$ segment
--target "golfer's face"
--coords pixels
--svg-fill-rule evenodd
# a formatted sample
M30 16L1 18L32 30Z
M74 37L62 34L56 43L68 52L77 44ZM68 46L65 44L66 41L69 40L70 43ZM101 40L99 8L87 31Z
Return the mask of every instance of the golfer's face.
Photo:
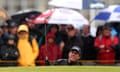
M76 51L70 51L69 53L69 57L70 61L74 61L72 62L77 61L80 59L80 56L78 52Z

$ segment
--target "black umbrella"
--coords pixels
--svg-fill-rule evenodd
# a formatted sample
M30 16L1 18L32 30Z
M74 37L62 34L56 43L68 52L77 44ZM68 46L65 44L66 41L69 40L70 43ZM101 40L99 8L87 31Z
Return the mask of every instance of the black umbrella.
M19 24L23 22L27 22L32 19L35 19L39 14L40 16L41 12L36 10L21 10L23 11L19 11L11 16L12 21L13 20L18 24Z

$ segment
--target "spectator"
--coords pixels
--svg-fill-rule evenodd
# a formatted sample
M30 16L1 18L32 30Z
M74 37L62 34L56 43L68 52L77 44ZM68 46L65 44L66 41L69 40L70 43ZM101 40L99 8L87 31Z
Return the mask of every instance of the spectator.
M67 36L63 39L66 39L62 41L64 41L64 45L63 49L62 53L63 51L62 56L64 58L68 58L68 54L71 49L73 46L77 46L82 48L83 44L82 39L81 38L76 36L76 31L74 27L70 25L71 26L67 26Z
M39 59L40 63L38 64L43 65L47 65L45 63L47 60L51 63L49 64L54 64L54 61L61 58L63 56L61 55L62 53L59 47L55 42L55 38L56 38L54 34L52 33L48 33L47 37L47 41L46 41L45 45L41 46L40 51ZM46 60L46 58L47 58L47 59ZM42 62L41 63L41 61L42 61Z
M18 62L20 66L35 66L35 61L38 55L38 51L39 53L37 42L35 38L32 38L31 43L29 41L29 36L30 38L28 27L25 25L20 25L18 28L17 32L18 34L18 39L17 46L20 53L20 58L19 56Z
M0 63L0 66L16 66L17 64L17 62L16 62L19 56L19 52L17 47L16 46L15 39L14 41L15 36L11 35L10 34L5 44L0 47L0 59L3 60L3 62ZM5 63L4 61L5 60ZM12 61L11 62L11 60L12 60Z
M9 24L5 23L1 26L2 32L2 39L5 41L8 37L9 36L8 31L8 25Z
M81 57L81 52L80 48L76 47L78 46L73 46L69 52L68 55L68 59L58 59L55 63L55 65L81 65L81 63L79 61Z
M59 45L62 51L64 47L64 40L66 40L67 34L67 25L62 24L62 25L59 26L59 33L61 40L60 44Z
M82 35L83 47L82 51L83 55L82 53L82 59L85 60L95 60L96 58L96 52L94 46L94 36L93 38L90 34L90 30L89 32L90 29L88 25L84 25L83 28L82 33L81 37Z
M59 30L63 40L65 38L63 37L67 35L67 30L66 32L67 27L68 26L63 24L59 26Z
M3 33L1 27L0 29L0 46L4 44L4 39L3 41L2 35Z
M119 41L119 46L118 44L119 47L116 51L116 60L120 60L120 23L118 22L114 22L112 23L111 23L113 28L114 28L117 33L117 34ZM119 63L120 63L120 62L119 61Z
M97 54L97 59L98 59L100 64L114 64L115 62L115 51L117 47L118 43L118 37L114 36L115 37L111 36L111 28L110 27L106 25L107 26L103 26L102 34L95 39L95 44L94 45L98 51Z
M30 33L30 35L31 35L37 39L37 42L39 42L39 40L43 35L40 31L40 29L34 24L29 22L28 25Z
M66 35L66 31L67 25L63 24L62 23L59 27L60 32L62 32L62 34Z
M56 37L55 42L55 43L59 45L60 44L62 40L61 35L59 31L59 26L57 25L51 25L49 29L49 32L53 33L53 35L54 33Z
M12 22L9 22L8 26L8 30L9 34L14 35L16 35L17 31L17 25L14 21L10 21Z
M10 21L12 22L9 22L8 27L8 35L14 35L16 37L14 38L16 42L17 40L17 25L14 21Z

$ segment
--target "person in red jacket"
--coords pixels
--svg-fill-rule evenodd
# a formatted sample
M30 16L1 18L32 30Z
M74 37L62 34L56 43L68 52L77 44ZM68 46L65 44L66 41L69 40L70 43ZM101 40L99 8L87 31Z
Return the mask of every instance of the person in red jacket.
M117 48L118 42L118 37L114 36L111 35L111 28L108 26L103 26L102 34L95 39L95 41L94 45L98 51L97 52L97 59L100 64L114 64L115 62L115 49Z
M45 44L42 46L40 48L39 63L41 65L46 65L46 61L49 61L50 64L54 64L54 63L56 60L61 58L62 56L62 52L58 45L55 43L55 37L56 39L55 34L51 33L48 33L47 38L45 39L47 39Z

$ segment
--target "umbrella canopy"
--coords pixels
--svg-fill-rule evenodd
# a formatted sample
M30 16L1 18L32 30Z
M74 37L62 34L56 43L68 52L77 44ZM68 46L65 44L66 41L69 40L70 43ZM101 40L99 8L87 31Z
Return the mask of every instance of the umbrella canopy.
M120 22L120 5L113 5L109 6L109 7L104 9L100 12L99 12L97 16L96 14L95 20L100 20L108 22Z
M41 12L37 10L31 9L27 9L29 10L25 10L19 11L11 16L12 20L13 20L17 23L19 24L23 21L27 21L26 22L30 20L28 19L33 19L37 17L37 16L41 14Z
M76 11L70 9L62 8L54 8L56 9L52 9L48 10L39 16L34 20L33 19L33 23L38 24L38 23L42 24L40 23L51 24L70 24L76 27L79 26L81 26L85 24L87 25L90 23L88 21L83 15Z
M11 19L10 18L10 17L7 12L8 11L6 11L2 8L0 8L0 19L5 20Z
M81 10L82 8L82 0L58 0L60 1L56 0L52 0L48 2L49 5L57 7L61 7L70 8L77 9Z

